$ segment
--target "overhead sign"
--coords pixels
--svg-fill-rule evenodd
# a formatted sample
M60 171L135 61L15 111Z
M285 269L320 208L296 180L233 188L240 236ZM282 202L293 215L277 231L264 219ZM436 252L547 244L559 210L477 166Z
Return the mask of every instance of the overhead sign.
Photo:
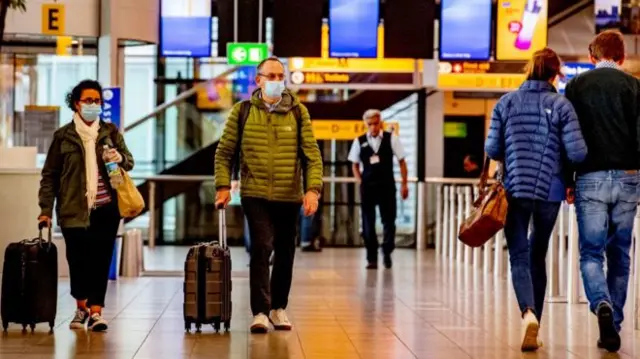
M450 90L483 90L510 91L518 88L527 77L522 73L526 63L515 62L509 63L487 62L461 62L457 63L441 62L439 65L438 84L438 88Z
M371 59L364 59L352 58L348 59L328 58L304 58L298 57L293 58L288 61L290 72L298 71L309 72L342 72L353 73L366 72L373 73L377 72L388 73L414 73L418 65L418 70L422 71L423 67L423 62L412 59L385 59L381 58Z
M314 135L317 140L352 140L364 134L367 130L366 124L361 120L312 120L312 126ZM393 132L396 136L399 135L399 123L396 121L385 121L382 128L386 131Z
M109 123L113 123L116 127L120 129L122 124L121 119L121 89L118 87L113 87L109 88L103 88L103 106L102 117L103 121Z
M59 36L65 34L65 8L64 4L60 3L52 3L48 4L42 4L42 17L41 22L42 26L41 30L42 34L49 35L55 35Z
M534 52L544 48L547 44L548 27L547 18L548 0L498 0L496 38L496 58L499 60L528 60Z
M227 60L229 65L257 65L269 56L268 51L268 45L264 43L227 43Z
M339 72L308 72L296 71L291 74L291 83L295 85L346 84L412 84L414 80L413 73L361 73Z
M573 78L584 72L594 69L596 67L590 63L564 63L562 70L563 75L564 73L564 78L559 78L557 83L558 93L564 94L567 83Z
M73 42L72 37L68 36L57 36L56 39L56 55L61 56L68 56L72 55L72 44Z

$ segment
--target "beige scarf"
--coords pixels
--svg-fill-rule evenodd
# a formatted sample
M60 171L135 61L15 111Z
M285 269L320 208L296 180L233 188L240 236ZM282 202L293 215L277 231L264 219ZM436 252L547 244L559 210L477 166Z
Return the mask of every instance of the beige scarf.
M100 126L98 119L89 125L86 124L76 112L73 118L74 126L81 139L83 144L85 159L86 191L86 195L89 209L93 209L96 199L98 184L98 164L96 152L96 143Z

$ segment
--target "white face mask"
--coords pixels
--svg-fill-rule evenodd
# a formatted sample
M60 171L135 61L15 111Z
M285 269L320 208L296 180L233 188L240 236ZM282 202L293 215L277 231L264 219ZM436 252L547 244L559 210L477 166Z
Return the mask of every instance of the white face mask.
M269 97L273 98L277 98L281 97L285 89L285 85L283 80L281 81L266 81L264 89L264 94Z
M101 105L97 104L86 104L82 103L81 106L80 110L80 114L83 119L88 122L93 122L98 119L102 111Z

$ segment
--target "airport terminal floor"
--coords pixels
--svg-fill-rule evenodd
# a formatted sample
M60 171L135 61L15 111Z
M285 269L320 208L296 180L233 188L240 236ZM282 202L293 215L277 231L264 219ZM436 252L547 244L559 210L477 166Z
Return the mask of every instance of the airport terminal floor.
M182 278L144 277L120 280L110 284L105 315L111 321L108 333L89 333L67 329L75 306L69 296L68 281L61 279L57 325L53 334L48 334L47 325L40 325L34 334L22 334L20 327L14 325L0 341L0 359L87 358L142 359L165 358L338 359L483 358L640 358L640 332L632 331L630 319L623 331L623 347L619 354L608 354L596 348L597 330L595 320L587 311L587 305L547 304L540 335L545 345L536 353L521 354L519 350L520 319L514 296L506 280L495 283L492 277L457 266L444 265L431 251L397 250L393 269L365 270L363 249L326 249L321 253L298 253L289 310L295 328L290 332L274 332L264 335L249 335L248 271L246 254L239 248L234 248L233 294L234 314L230 332L217 334L209 327L200 334L184 333L182 316Z

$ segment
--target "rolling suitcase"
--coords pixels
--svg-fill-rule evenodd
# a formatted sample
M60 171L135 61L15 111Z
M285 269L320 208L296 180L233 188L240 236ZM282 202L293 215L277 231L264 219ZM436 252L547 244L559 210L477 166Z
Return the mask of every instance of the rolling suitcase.
M225 209L219 209L219 240L215 242L199 244L190 248L185 263L185 278L183 287L184 297L184 315L185 329L188 333L194 323L197 333L201 332L202 325L212 325L217 333L224 324L225 331L229 331L232 308L231 295L231 259L227 241Z
M58 262L57 247L51 242L52 237L51 228L48 229L48 240L43 239L42 232L44 226L40 225L40 234L38 238L9 244L6 248L3 267L0 312L3 328L6 333L10 322L21 324L24 332L29 325L33 333L37 323L48 323L51 331L54 329L57 307L58 275Z

